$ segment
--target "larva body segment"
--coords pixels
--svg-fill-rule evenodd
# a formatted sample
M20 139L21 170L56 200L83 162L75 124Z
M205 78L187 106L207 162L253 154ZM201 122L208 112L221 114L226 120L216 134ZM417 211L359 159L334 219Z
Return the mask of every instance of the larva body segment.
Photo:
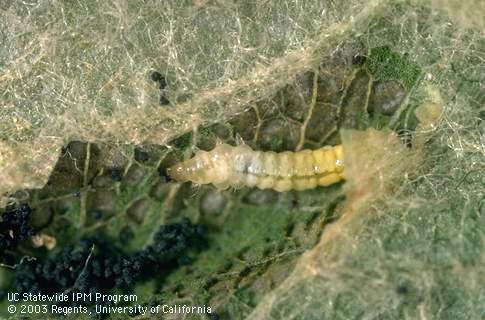
M326 147L315 150L305 150L297 152L286 151L281 153L254 151L248 146L244 144L235 147L225 144L218 144L211 152L200 151L191 159L178 163L167 170L168 174L176 181L191 181L197 184L213 184L219 189L226 189L231 186L248 186L263 189L271 188L279 192L293 190L303 190L313 188L317 186L327 186L343 179L344 160L342 146Z

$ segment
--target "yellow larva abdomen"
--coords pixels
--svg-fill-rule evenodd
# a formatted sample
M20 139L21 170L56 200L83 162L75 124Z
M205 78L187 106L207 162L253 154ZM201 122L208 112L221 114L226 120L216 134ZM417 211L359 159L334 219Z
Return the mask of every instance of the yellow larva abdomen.
M220 144L210 152L202 151L198 152L193 158L179 163L168 169L169 175L174 179L180 181L191 181L198 184L206 184L211 183L220 189L225 189L231 186L242 186L257 187L261 189L271 188L280 192L292 190L303 190L313 188L317 186L327 186L342 180L344 167L342 146L326 147L315 150L305 150L297 152L286 151L281 153L254 151L246 145L242 145L234 147L226 144Z
M314 167L315 169L315 160L313 156L313 152L309 150L305 150L298 152L294 153L294 172L295 172L297 176L313 176L315 172Z
M275 163L269 165L275 167L276 173L275 177L286 178L293 176L294 168L294 153L292 152L287 151L280 153L276 154L276 156Z

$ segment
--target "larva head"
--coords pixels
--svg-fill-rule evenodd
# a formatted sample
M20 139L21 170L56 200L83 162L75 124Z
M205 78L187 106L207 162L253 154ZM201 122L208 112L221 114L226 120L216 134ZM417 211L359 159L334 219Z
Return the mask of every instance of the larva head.
M230 168L227 150L226 149L227 145L220 145L210 152L202 151L197 152L193 158L176 164L167 170L168 175L173 179L180 182L191 181L198 184L204 184L213 183L217 185L227 181L230 174Z
M183 182L188 181L187 169L187 165L186 166L185 162L179 162L167 169L167 173L170 178L176 181Z
M204 184L212 182L207 174L210 167L211 167L209 159L208 152L200 151L192 158L188 160L180 162L171 167L167 171L168 175L173 179L177 181L182 182L191 181L198 184Z

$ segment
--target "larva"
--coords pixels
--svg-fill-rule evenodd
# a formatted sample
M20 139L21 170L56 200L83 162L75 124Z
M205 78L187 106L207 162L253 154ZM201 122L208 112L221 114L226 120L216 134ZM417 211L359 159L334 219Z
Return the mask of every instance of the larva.
M317 186L327 186L342 180L344 167L343 150L341 145L331 147L327 146L316 150L305 150L297 152L282 152L282 153L254 151L248 146L244 144L233 147L227 144L218 144L211 152L199 151L193 158L176 164L168 169L169 176L178 182L191 181L197 184L207 184L211 183L219 189L226 189L231 186L242 186L257 187L261 189L271 188L279 192L293 190L303 190L313 188Z

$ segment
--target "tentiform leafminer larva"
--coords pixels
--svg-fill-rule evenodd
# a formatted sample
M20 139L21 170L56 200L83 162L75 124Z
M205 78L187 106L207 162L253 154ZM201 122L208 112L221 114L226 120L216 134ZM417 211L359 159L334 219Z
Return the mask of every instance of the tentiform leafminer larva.
M192 158L174 165L168 169L168 174L177 181L191 181L197 184L207 184L211 183L219 189L226 189L231 186L235 187L242 186L255 186L261 189L271 188L280 192L292 190L303 190L313 188L317 186L327 186L342 180L344 167L343 154L343 149L341 145L331 147L327 146L316 150L305 150L297 152L284 152L280 153L255 151L245 144L234 146L219 143L211 152L200 151Z

